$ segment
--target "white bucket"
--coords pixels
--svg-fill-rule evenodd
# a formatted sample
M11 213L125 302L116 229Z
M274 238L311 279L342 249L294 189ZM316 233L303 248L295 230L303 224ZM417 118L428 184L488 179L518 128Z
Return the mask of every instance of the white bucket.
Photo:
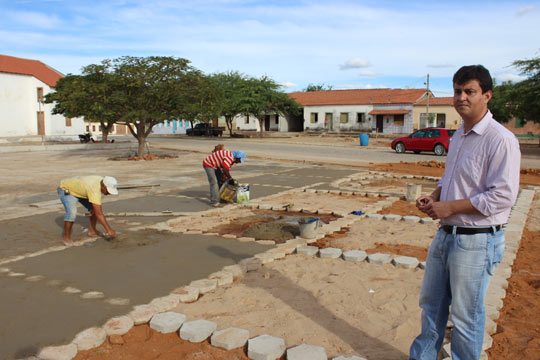
M302 218L297 222L299 223L300 237L308 239L312 239L316 237L319 225L319 219L317 218Z

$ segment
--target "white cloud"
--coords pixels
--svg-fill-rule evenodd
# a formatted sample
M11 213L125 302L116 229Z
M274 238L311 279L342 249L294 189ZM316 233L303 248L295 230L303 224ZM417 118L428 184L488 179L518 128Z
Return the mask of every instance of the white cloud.
M359 83L357 84L348 84L340 85L335 87L336 90L347 90L362 89L366 89L385 88L385 86L375 86L371 84L367 84Z
M343 70L351 69L364 68L371 66L371 64L367 61L361 58L354 58L347 60L344 64L340 65L340 69Z
M537 7L533 5L534 6L529 6L520 8L516 13L516 15L520 17L523 16L528 13L533 12L537 10Z
M10 17L12 21L23 24L44 29L52 29L56 27L60 24L60 20L55 16L51 16L46 14L35 12L18 11L11 13Z
M282 87L286 89L299 87L297 86L299 85L293 82L285 81L286 82L282 82L278 84Z
M527 78L528 77L509 73L508 73L505 73L501 74L497 75L499 76L495 76L496 81L499 83L510 81L514 83L517 83L526 80Z
M454 68L455 66L451 64L445 63L442 63L438 64L428 64L427 66L430 68L442 69L449 68Z

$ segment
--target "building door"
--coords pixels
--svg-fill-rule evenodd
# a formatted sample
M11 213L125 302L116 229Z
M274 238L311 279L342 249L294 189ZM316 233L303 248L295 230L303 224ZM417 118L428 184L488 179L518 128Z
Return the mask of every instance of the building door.
M436 118L437 124L436 126L440 128L445 128L446 126L446 114L444 113L437 113Z
M325 113L325 127L329 130L333 130L333 113Z
M384 117L383 115L377 115L376 120L376 126L377 132L382 133L383 133L383 129Z
M38 111L37 114L37 135L45 135L45 129L44 116L44 112L42 111Z
M264 129L265 131L269 131L270 129L270 115L265 115L265 120Z

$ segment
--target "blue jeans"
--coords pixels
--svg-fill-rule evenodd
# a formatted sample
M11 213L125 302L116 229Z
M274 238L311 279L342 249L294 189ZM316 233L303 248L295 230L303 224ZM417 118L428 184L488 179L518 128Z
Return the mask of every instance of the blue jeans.
M69 194L66 194L64 190L58 187L57 191L61 201L65 208L65 212L64 221L70 222L74 222L76 218L77 212L76 206L79 201L90 213L93 209L93 205L87 200L89 199L79 198Z
M218 204L220 201L218 182L215 169L209 168L203 165L204 170L205 170L207 175L210 188L210 199L212 204Z
M505 243L504 233L502 229L495 233L488 233L469 235L448 234L439 228L429 250L420 298L420 306L422 310L422 332L413 342L410 349L410 360L436 360L443 343L449 312L450 304L452 311L452 320L454 324L451 339L451 351L453 360L474 360L479 358L481 354L484 334L485 317L484 300L488 284L493 271L503 258Z

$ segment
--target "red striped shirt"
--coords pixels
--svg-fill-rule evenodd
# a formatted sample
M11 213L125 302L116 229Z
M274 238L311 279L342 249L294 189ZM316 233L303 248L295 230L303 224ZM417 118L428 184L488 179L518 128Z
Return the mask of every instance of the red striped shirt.
M231 151L227 150L220 150L214 152L207 157L203 161L203 165L209 168L215 169L220 168L224 168L230 170L231 167L235 160L233 155Z

